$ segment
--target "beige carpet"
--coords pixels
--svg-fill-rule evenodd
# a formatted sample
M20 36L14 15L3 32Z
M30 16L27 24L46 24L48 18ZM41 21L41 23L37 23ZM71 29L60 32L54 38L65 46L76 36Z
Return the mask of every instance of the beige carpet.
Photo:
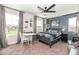
M49 48L49 46L43 43L39 42L35 41L37 42L32 43L34 44L27 45L26 43L23 47L21 44L17 44L9 46L6 48L0 49L0 54L3 55L67 55L68 51L67 50L67 43L61 42L57 42L56 44L52 45L52 48Z

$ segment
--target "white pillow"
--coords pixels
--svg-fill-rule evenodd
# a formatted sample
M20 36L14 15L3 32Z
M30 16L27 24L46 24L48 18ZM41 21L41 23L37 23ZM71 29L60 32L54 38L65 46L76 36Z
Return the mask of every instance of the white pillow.
M57 31L56 30L52 30L52 34L57 34Z
M45 38L46 37L50 38L52 36L49 34L45 34Z

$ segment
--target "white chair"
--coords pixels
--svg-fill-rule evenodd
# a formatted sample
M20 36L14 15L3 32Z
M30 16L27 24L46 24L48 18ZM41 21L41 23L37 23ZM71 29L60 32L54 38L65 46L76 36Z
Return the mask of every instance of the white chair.
M30 35L29 40L32 45L32 36L31 37Z
M20 32L19 33L21 40L22 46L24 42L27 42L29 46L29 40L25 37L27 36L22 35L24 34Z

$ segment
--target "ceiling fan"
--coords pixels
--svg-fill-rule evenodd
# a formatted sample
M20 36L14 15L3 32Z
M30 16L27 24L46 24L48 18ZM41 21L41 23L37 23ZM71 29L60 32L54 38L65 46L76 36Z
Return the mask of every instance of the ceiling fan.
M44 7L44 10L42 7L38 6L37 8L41 10L42 12L40 13L55 13L57 11L51 11L49 10L56 6L54 3L53 5L52 5L49 7Z

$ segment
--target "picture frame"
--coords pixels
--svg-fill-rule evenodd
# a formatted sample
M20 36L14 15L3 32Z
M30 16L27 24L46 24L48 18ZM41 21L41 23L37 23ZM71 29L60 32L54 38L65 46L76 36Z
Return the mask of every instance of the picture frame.
M32 27L32 23L30 23L30 27Z
M25 23L28 23L28 21L25 21Z

